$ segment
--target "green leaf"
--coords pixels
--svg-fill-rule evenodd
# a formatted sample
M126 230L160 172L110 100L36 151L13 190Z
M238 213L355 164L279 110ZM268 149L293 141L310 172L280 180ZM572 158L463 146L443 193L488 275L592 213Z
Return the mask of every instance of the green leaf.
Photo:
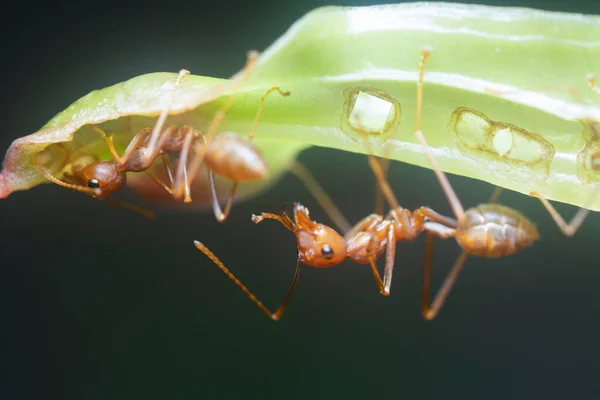
M137 132L147 127L153 127L158 116L173 92L172 112L166 123L190 125L206 131L216 111L228 97L229 81L221 79L197 76L186 77L177 89L173 91L173 84L178 75L173 73L156 73L144 75L104 89L91 92L54 117L39 131L31 135L15 140L8 150L0 180L0 198L8 196L11 192L28 189L46 181L37 168L36 155L44 151L50 161L49 169L59 178L64 167L82 155L91 155L99 159L111 159L108 148L98 134L90 129L89 125L95 125L114 137L115 146L122 151ZM236 198L241 199L255 194L271 185L288 169L290 164L307 145L300 143L281 143L281 138L262 136L254 139L269 167L268 177L261 181L243 182L240 186ZM144 173L129 173L127 181L141 196L164 202L173 202L173 198ZM250 131L261 95L250 98L242 93L239 102L243 111L237 113L235 104L230 118L234 119L239 114L251 113L242 122L243 127L235 132L246 136ZM205 207L211 204L205 173L200 174L192 190L193 202L191 208ZM219 193L228 193L230 186L217 176ZM267 101L270 106L282 100L272 95ZM154 167L159 174L163 169L158 160ZM211 105L205 110L199 106L212 101ZM262 114L268 116L272 111L265 109Z
M436 3L403 4L352 8L327 7L313 11L298 21L262 55L250 79L244 84L222 127L244 136L250 129L261 95L273 85L292 92L288 98L269 97L256 139L275 177L284 171L297 152L312 144L365 154L369 151L350 115L360 112L361 123L370 130L368 145L377 155L430 168L414 136L416 83L421 48L428 46L433 50L424 79L423 131L445 171L482 180L526 194L535 190L547 198L582 206L596 187L599 179L589 166L589 155L600 149L599 141L583 121L600 121L600 95L589 88L586 75L600 72L600 17L512 8ZM73 132L96 153L105 151L98 139L81 127L92 122L115 134L122 147L139 128L152 125L161 107L165 82L173 80L176 74L149 74L88 95L56 117L35 135L17 140L9 150L0 181L0 196L43 182L32 165L32 155L54 142L73 142ZM174 123L192 123L202 130L229 94L207 96L206 91L224 81L193 75L182 82L171 117ZM591 208L600 210L600 197Z

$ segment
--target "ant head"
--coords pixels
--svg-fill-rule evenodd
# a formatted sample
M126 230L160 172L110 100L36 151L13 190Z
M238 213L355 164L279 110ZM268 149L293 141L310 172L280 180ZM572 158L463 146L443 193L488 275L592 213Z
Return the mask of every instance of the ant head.
M80 178L83 185L91 189L94 189L97 194L93 195L96 197L104 197L109 195L123 186L126 182L126 177L125 173L121 172L117 169L117 164L111 161L103 161L94 163L88 165L82 169Z
M341 263L346 257L346 243L343 237L330 227L315 222L310 219L308 209L299 204L295 204L294 209L294 215L296 227L295 231L300 258L303 263L315 267L329 267Z

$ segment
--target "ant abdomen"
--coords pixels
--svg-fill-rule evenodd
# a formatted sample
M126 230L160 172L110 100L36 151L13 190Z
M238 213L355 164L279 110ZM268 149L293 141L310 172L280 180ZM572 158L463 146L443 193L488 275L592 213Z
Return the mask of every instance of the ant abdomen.
M482 204L466 211L463 219L459 220L455 235L456 239L461 247L470 254L478 256L494 258L506 256L515 253L521 249L530 245L540 237L536 227L521 213L508 207L497 204Z
M207 166L217 174L237 182L260 179L264 176L267 170L266 163L257 149L250 141L231 134L219 135L210 143L205 158Z

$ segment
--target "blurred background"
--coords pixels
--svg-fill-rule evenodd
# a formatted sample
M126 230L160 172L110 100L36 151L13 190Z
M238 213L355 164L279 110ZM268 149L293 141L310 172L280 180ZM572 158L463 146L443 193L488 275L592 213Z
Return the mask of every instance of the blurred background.
M275 308L286 294L294 272L296 256L295 238L276 223L251 224L250 214L278 210L282 202L302 201L317 221L330 222L296 178L287 174L273 189L252 200L237 205L226 224L218 224L210 212L192 214L164 209L153 222L56 185L44 185L0 200L0 399L123 399L274 398L278 399L333 398L367 399L376 396L407 399L456 398L468 399L595 398L600 387L595 370L600 353L598 241L600 217L594 213L574 239L564 238L537 200L506 191L500 201L520 210L537 223L543 237L532 249L502 260L470 259L440 316L432 322L422 321L419 310L420 276L424 240L399 245L391 297L380 297L369 268L348 262L331 269L303 268L297 290L281 322L270 322L220 270L192 246L194 238L204 242L270 307ZM37 130L60 111L85 94L144 73L188 69L203 76L228 77L242 66L247 49L264 50L304 13L322 5L367 5L373 2L303 0L296 2L220 0L216 2L108 3L63 2L43 5L15 2L4 6L0 17L3 99L0 149L3 153L14 139ZM373 181L364 156L326 149L311 149L300 156L352 222L373 211ZM412 209L425 204L445 214L451 212L430 170L393 162L390 180L403 205ZM600 3L587 0L487 0L482 3L600 14ZM467 207L487 200L493 186L453 175L450 180ZM454 241L439 242L434 260L436 287L460 252ZM563 205L558 209L570 217L576 209Z

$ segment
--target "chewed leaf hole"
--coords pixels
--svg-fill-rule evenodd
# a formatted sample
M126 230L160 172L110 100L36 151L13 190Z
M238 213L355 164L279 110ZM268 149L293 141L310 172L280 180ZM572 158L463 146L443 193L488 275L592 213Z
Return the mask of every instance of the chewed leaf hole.
M368 131L383 133L390 115L394 113L393 103L389 101L365 92L359 92L349 117L350 124L356 129L364 129Z
M386 93L377 89L365 88L349 88L344 91L344 96L345 100L341 120L341 129L351 137L354 141L363 139L367 136L380 136L395 132L399 124L401 115L401 109L400 104L396 100Z
M465 107L460 107L452 115L449 126L451 134L460 151L464 154L475 155L506 164L507 166L514 165L526 165L547 176L549 165L553 158L556 150L552 144L546 140L538 133L531 132L509 123L491 120L482 113Z

